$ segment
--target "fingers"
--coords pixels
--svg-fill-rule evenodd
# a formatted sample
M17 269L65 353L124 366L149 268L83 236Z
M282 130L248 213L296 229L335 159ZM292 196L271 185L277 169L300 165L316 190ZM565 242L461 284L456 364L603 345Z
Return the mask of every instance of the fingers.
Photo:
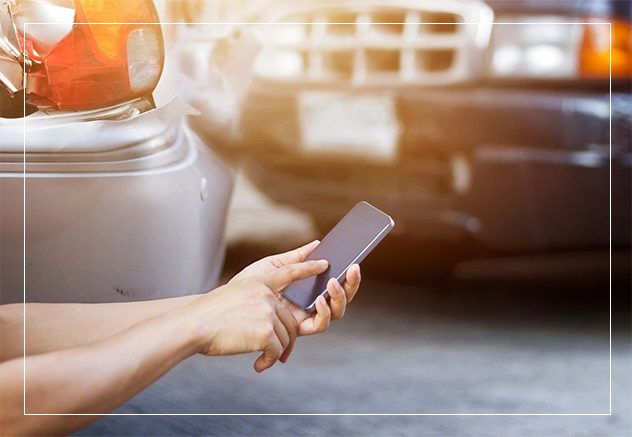
M331 278L327 284L327 290L330 297L329 305L331 309L331 318L334 320L340 319L344 314L347 302L345 291L338 281L334 278Z
M269 341L265 347L262 354L258 357L254 364L254 368L256 372L261 372L271 367L278 359L281 355L283 351L283 347L280 341L276 336L272 335Z
M360 285L361 279L361 275L360 268L358 264L354 264L346 271L346 279L343 287L346 297L346 302L348 303L352 301L358 290Z
M331 311L327 303L325 298L321 295L316 299L316 305L317 313L314 318L314 324L315 332L322 332L326 330L329 326L331 321Z
M268 274L265 281L266 285L274 292L279 292L293 282L297 280L320 274L326 271L328 267L328 262L325 260L311 260L309 261L285 265L284 265L273 271Z
M273 255L269 257L275 266L279 267L283 265L296 263L303 262L307 257L319 244L319 240L316 240L296 249L276 255Z
M283 353L279 359L279 361L285 364L288 360L294 348L295 342L292 342L283 352Z
M329 305L331 309L332 316L332 320L337 320L343 317L347 304L353 299L359 288L361 278L360 277L360 270L358 265L354 264L347 270L345 278L344 286L341 286L339 282L334 278L330 279L327 285L328 293L330 297L330 301Z
M285 363L289 357L294 347L295 341L298 334L298 324L296 320L288 308L282 304L278 304L276 312L280 322L283 324L287 332L288 338L288 343L284 345L284 350L282 355L280 358L281 362Z
M262 353L255 362L254 369L258 372L265 370L275 364L277 360L286 363L294 347L297 335L313 335L327 330L332 320L340 319L344 314L348 303L356 296L361 280L360 267L356 263L346 271L344 286L333 277L327 284L327 291L330 297L329 305L323 296L319 296L315 301L316 313L299 324L288 308L282 304L276 305L276 315L274 323L274 333L267 341ZM329 266L326 260L311 260L282 265L267 275L265 281L266 286L274 292L278 292L294 281L325 272ZM302 249L305 257L319 242L313 242L303 247L287 253L281 256L303 256L298 254ZM285 259L298 259L285 257Z
M298 332L298 336L311 335L322 332L328 328L331 320L335 320L341 318L344 314L346 309L346 305L353 299L357 292L361 281L360 267L356 263L348 269L345 278L345 283L343 287L335 278L331 278L327 284L327 291L330 297L329 305L322 295L316 301L317 314L300 323Z
M324 331L329 327L331 320L331 311L324 297L321 294L316 300L315 304L317 313L314 316L307 319L299 325L298 334L303 336L316 334Z
M276 316L273 322L275 334L279 340L284 351L290 343L290 339L291 339L290 335L288 331L283 324Z
M273 304L276 308L272 318L273 330L262 337L263 352L255 362L254 367L257 372L261 372L271 367L279 360L286 362L293 348L298 332L298 324L287 307L286 307L273 298Z

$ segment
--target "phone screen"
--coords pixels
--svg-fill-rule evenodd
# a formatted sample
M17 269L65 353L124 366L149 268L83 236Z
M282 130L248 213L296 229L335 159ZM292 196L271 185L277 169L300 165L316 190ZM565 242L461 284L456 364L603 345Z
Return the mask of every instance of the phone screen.
M327 283L331 277L336 277L341 284L344 282L346 271L351 264L360 262L381 240L394 225L390 217L365 202L357 205L327 234L307 259L326 259L329 263L329 268L322 274L297 281L286 288L283 293L289 299L299 306L310 310L318 295L325 293Z

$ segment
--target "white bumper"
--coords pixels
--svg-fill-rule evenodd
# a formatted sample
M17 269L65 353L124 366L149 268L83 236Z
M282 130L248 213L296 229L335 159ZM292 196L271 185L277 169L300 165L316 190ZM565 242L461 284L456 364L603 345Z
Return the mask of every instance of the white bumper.
M86 127L101 123L100 130L122 129L120 135L134 137L132 142L122 146L118 144L100 151L92 161L67 147L46 157L36 144L27 143L28 161L26 175L12 170L20 163L5 164L0 175L0 298L2 303L26 301L67 302L101 302L150 299L207 291L216 284L223 263L225 222L233 184L233 174L184 123L184 117L163 117L167 112L156 110L144 126L141 114L135 121L135 128L111 122L86 122ZM81 139L82 124L68 125L67 135ZM144 131L144 138L136 138L139 129ZM152 122L156 129L154 137L150 133ZM83 140L89 146L91 139L84 136ZM134 153L120 153L133 148Z

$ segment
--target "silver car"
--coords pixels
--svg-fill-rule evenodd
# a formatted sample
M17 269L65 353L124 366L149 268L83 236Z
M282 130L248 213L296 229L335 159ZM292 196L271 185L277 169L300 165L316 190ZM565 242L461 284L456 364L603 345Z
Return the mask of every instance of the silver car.
M148 0L88 2L77 0L0 0L0 84L0 105L0 303L25 301L70 302L95 302L148 299L206 291L217 283L224 255L224 229L233 181L233 174L188 126L185 117L194 110L177 98L157 107L152 96L162 72L165 51L162 33L154 5ZM54 23L40 27L24 25L33 22Z

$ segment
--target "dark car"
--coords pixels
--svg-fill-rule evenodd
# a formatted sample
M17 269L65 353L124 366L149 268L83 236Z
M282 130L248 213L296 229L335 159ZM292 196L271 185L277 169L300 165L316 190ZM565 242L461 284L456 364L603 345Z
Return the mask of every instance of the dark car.
M324 230L359 200L366 200L389 212L405 235L440 241L469 242L498 253L583 249L630 245L631 90L631 3L615 1L468 1L464 0L296 1L268 1L255 17L262 25L242 27L258 36L263 47L255 63L253 77L241 109L239 135L223 146L225 154L243 158L247 174L272 198L305 209Z

